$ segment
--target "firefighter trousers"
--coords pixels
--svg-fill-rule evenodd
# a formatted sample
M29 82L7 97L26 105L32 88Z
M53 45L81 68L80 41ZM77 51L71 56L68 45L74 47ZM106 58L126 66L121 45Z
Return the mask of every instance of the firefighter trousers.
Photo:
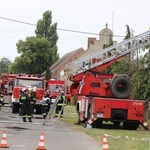
M23 122L26 122L26 117L27 117L29 122L33 122L31 120L32 115L31 117L31 111L30 104L22 104L22 114Z
M60 110L61 112L60 117L63 117L63 107L64 106L60 105L56 107L55 112L55 117L58 117Z

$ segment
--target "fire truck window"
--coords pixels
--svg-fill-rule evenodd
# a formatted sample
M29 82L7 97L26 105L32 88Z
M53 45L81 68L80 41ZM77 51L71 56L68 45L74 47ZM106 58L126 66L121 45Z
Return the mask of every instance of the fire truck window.
M62 86L60 85L55 86L57 85L51 85L49 90L51 91L49 92L58 92L59 89L62 89Z
M16 86L27 87L29 86L33 87L42 88L42 84L43 86L42 81L38 80L29 80L21 79L17 79Z

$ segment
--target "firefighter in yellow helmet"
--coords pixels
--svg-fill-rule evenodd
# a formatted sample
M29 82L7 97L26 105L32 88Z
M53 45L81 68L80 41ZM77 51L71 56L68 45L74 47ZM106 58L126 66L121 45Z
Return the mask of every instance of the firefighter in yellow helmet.
M31 116L33 117L34 110L36 102L36 95L37 87L35 87L27 89L29 90L28 96L29 94L30 100L30 104Z

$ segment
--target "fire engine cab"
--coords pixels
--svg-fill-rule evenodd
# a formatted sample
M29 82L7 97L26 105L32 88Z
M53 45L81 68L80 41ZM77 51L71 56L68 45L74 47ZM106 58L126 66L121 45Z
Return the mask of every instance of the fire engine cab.
M52 104L55 102L56 98L58 95L58 94L60 91L61 90L65 88L65 81L63 80L53 79L49 79L51 80L46 80L46 89L50 91L50 96ZM67 102L70 102L71 95L70 92L70 88L69 85L66 89L65 93L65 97Z
M36 75L32 76L33 75L23 75L25 74L21 75L22 74L18 75L15 79L13 91L12 96L12 113L18 113L19 111L20 106L19 102L19 98L20 92L22 89L22 88L27 87L25 88L31 87L35 87L37 88L36 93L36 103L35 105L36 113L40 114L41 112L41 106L40 102L43 98L44 93L45 85L44 79L43 79L40 77Z
M64 87L65 81L61 80L53 79L49 79L51 80L46 80L46 89L50 91L51 104L52 103L54 103L59 92L59 90L63 89Z
M11 95L12 93L14 82L14 80L17 75L18 74L5 74L3 75L2 75L1 79L1 83L3 83L4 87L3 91L4 89L3 93L4 91L4 94L8 95L6 94Z
M124 123L123 124L124 129L132 129L136 130L140 124L146 129L148 129L148 125L145 121L145 100L133 100L130 95L131 89L131 85L129 77L125 75L115 75L111 73L104 73L105 69L107 68L128 54L134 51L146 46L150 44L150 31L141 34L109 47L82 58L71 63L70 64L70 71L69 80L73 82L71 86L71 94L74 95L83 96L77 104L78 118L78 123L86 122L87 127L101 127L104 121L109 121L114 123L114 125L120 125L120 123Z

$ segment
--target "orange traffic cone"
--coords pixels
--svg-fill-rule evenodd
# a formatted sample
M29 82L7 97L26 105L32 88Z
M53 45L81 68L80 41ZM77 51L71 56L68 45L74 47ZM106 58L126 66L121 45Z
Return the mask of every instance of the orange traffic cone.
M103 143L102 150L109 150L109 148L107 140L107 135L105 133L103 136Z
M39 143L37 149L38 150L46 150L44 143L44 133L41 133Z
M1 148L9 148L8 144L7 146L7 141L6 130L4 130L3 133L1 142L0 147Z

